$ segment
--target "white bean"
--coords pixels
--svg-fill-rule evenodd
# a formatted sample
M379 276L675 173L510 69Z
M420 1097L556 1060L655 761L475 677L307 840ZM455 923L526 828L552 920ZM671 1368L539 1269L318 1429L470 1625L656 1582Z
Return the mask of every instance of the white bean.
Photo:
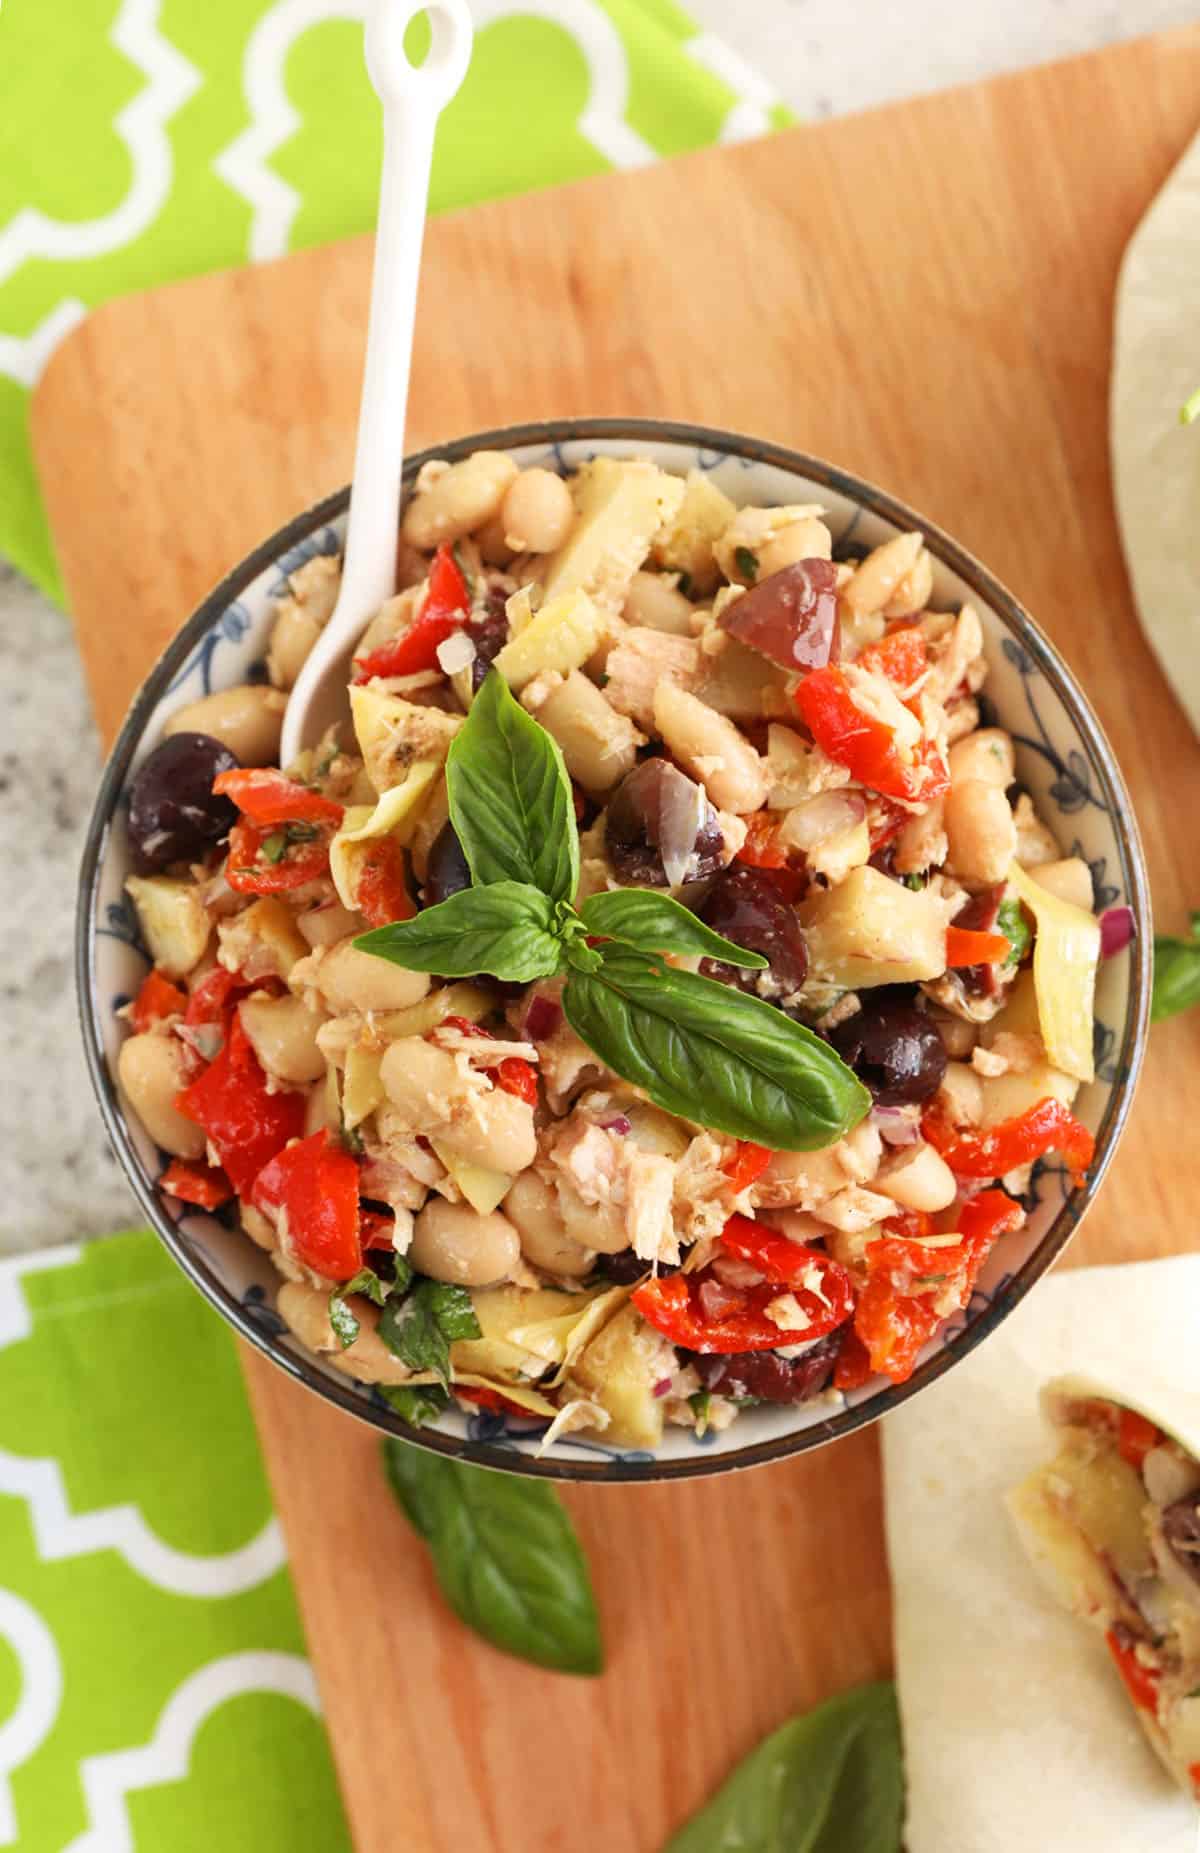
M889 618L918 615L927 607L933 588L932 560L927 550L923 548L914 564L897 584L893 593L884 608L884 615Z
M497 1171L514 1175L532 1164L537 1154L537 1139L532 1106L498 1087L472 1095L460 1106L456 1103L449 1125L438 1133L439 1140L461 1157Z
M594 683L578 670L572 670L535 708L538 721L560 745L569 774L589 792L600 794L610 790L633 768L642 736L627 717L617 713Z
M506 1216L496 1211L482 1215L467 1206L431 1197L416 1217L408 1257L415 1269L437 1281L462 1286L490 1286L508 1277L520 1258L521 1246L516 1229Z
M333 945L362 929L361 917L336 901L306 911L297 916L295 924L307 945L311 948Z
M533 1265L550 1273L570 1278L582 1277L590 1271L596 1251L582 1246L567 1233L555 1192L535 1171L527 1170L516 1178L503 1202L504 1213L517 1230L523 1255Z
M353 1296L352 1305L360 1324L359 1335L344 1351L332 1328L328 1313L329 1291L287 1280L279 1289L276 1303L279 1314L288 1328L309 1350L328 1355L328 1361L346 1374L362 1382L402 1384L410 1380L413 1374L385 1345L376 1331L380 1311L364 1298Z
M303 1085L320 1079L325 1073L325 1059L315 1039L321 1018L298 996L254 996L243 1001L239 1007L240 1020L257 1057L268 1074L288 1083Z
M978 1125L982 1116L983 1096L981 1079L967 1061L951 1060L947 1065L937 1097L938 1104L955 1125Z
M693 607L686 596L663 575L639 569L632 577L626 597L622 615L628 623L675 635L692 636Z
M1006 789L1015 778L1015 758L1012 738L1005 730L993 727L978 729L952 745L948 757L949 769L952 782L974 779Z
M872 1188L905 1208L932 1213L944 1208L954 1201L957 1191L956 1177L939 1153L930 1145L922 1141L900 1151L874 1178Z
M575 513L570 493L564 480L552 471L536 467L521 471L511 483L505 493L501 509L501 520L507 544L513 552L546 554L558 550L565 542L574 523Z
M167 720L163 732L167 736L190 731L203 733L219 740L233 752L242 765L253 767L276 764L278 758L283 716L287 699L282 690L260 685L245 684L219 691L176 710Z
M273 686L282 690L289 690L293 687L306 660L320 635L321 627L313 616L293 599L282 604L272 630L267 659L268 672Z
M918 531L912 531L895 537L875 548L859 565L843 589L841 596L850 611L858 615L868 615L882 612L906 576L916 564L923 546L923 535Z
M801 560L817 558L829 560L832 552L832 541L829 529L823 521L811 516L795 522L783 528L762 546L757 555L758 563L756 579L761 580Z
M181 1046L172 1035L148 1032L131 1036L121 1045L117 1065L119 1081L133 1110L154 1142L175 1157L201 1159L207 1146L204 1128L178 1111L174 1099L186 1085Z
M427 1041L421 1036L409 1036L393 1041L382 1056L380 1075L389 1099L400 1115L415 1129L427 1123L435 1126L448 1109L449 1098L462 1086L455 1058L449 1051Z
M315 986L335 1013L356 1010L361 1012L403 1009L419 1001L430 989L428 974L412 972L376 955L358 950L348 939L326 950L316 970Z
M739 814L751 813L765 804L769 783L763 760L729 719L686 691L663 680L654 691L654 715L656 728L673 756L703 785L716 808Z
M631 1245L622 1209L613 1203L587 1204L573 1186L560 1179L557 1183L557 1194L560 1213L566 1233L573 1241L604 1254L618 1254Z
M508 453L480 451L450 466L425 489L414 495L403 516L402 531L405 540L422 551L428 551L443 543L452 543L488 523L500 510L508 489L517 474L517 467Z
M997 785L971 778L952 785L945 802L945 825L948 842L947 869L969 886L985 887L1005 880L1016 854L1016 829L1010 805L1003 789Z

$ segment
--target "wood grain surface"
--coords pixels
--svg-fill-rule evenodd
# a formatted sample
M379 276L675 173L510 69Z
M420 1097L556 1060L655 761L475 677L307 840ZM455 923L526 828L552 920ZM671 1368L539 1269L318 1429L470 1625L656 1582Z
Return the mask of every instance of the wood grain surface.
M493 423L575 412L671 415L756 432L827 456L891 488L975 549L1034 611L1088 688L1134 790L1161 923L1179 926L1200 895L1200 751L1139 633L1116 540L1107 463L1106 406L1113 290L1124 242L1200 120L1200 29L914 103L441 219L430 230L414 375L412 447ZM472 1639L440 1608L425 1558L381 1485L373 1436L250 1356L246 1366L359 1853L651 1853L759 1736L794 1709L887 1667L890 1636L876 1445L871 1434L757 1474L663 1488L574 1489L567 1496L595 1569L610 1658L603 1680L575 1683L508 1662ZM150 659L216 578L276 525L349 474L371 252L362 240L124 300L93 314L56 353L32 408L35 448L102 729L110 737ZM1200 1014L1158 1027L1137 1107L1108 1184L1071 1253L1072 1264L1175 1252L1196 1245Z

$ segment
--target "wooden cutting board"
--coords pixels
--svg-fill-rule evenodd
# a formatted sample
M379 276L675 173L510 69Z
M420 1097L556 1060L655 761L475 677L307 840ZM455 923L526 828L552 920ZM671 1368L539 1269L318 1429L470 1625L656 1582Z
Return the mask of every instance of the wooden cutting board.
M1200 898L1200 751L1137 629L1114 529L1105 438L1110 319L1121 248L1200 119L1200 29L984 85L439 220L430 230L414 378L412 447L488 424L573 412L660 414L749 430L823 454L892 488L980 553L1041 618L1089 689L1136 795L1161 922L1178 926ZM871 1433L758 1474L657 1488L573 1488L567 1495L595 1571L608 1646L608 1673L595 1683L555 1678L504 1659L465 1633L440 1606L425 1557L383 1490L373 1436L247 1355L251 1388L359 1853L652 1853L741 1755L790 1712L889 1665L889 1614L876 1443ZM149 660L215 579L283 519L348 477L371 252L359 241L109 304L76 330L53 359L32 407L35 448L102 730L110 738ZM1148 1070L1121 1155L1070 1259L1093 1262L1175 1252L1196 1245L1200 1014L1156 1028Z

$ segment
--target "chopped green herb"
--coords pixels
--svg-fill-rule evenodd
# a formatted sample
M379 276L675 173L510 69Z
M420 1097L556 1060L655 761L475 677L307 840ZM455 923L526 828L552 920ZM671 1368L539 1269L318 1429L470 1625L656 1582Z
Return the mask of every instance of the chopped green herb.
M318 828L312 823L297 821L286 824L284 833L288 846L306 843L316 840L319 834Z
M1019 900L1015 895L1008 895L1001 903L997 913L996 930L1010 942L1011 950L1002 967L1003 972L1016 971L1028 951L1031 941L1031 933Z
M911 891L920 892L926 887L928 878L926 873L914 873L905 874L901 879L904 886Z
M468 595L473 599L475 591L475 576L466 563L461 543L457 541L452 546L452 556L467 586Z
M696 1422L695 1432L698 1439L708 1431L711 1402L711 1391L701 1390L689 1396L688 1401Z
M735 549L735 564L739 573L745 578L753 582L757 576L759 565L758 557L748 548L744 546L740 546Z
M349 1281L340 1285L331 1293L328 1308L330 1323L342 1349L346 1349L354 1343L360 1332L360 1321L348 1303L349 1295L362 1293L381 1308L397 1283L382 1280L369 1267L364 1267Z
M278 864L284 859L288 845L288 838L285 829L274 832L265 839L261 846L261 854L265 861L272 864Z
M417 1385L411 1386L377 1385L380 1396L402 1419L417 1427L433 1422L449 1405L449 1393L439 1385Z
M481 1331L468 1290L423 1277L403 1299L389 1298L379 1322L378 1333L390 1350L414 1371L434 1371L444 1387L449 1386L450 1344L455 1340L481 1337Z
M339 1114L339 1137L346 1148L354 1157L362 1157L365 1152L365 1146L363 1138L358 1129L348 1127L345 1121L344 1114Z

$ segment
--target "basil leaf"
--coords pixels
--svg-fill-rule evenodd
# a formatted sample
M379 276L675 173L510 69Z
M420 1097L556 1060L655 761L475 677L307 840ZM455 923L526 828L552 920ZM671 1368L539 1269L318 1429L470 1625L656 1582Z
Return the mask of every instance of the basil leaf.
M742 949L711 930L683 905L667 895L641 888L627 888L594 894L585 901L579 913L589 932L651 953L670 952L699 955L743 967L765 969L769 961L759 953Z
M448 1406L449 1394L438 1385L377 1385L380 1396L403 1419L418 1427L434 1421Z
M1200 909L1191 914L1191 938L1183 938L1156 934L1154 942L1154 965L1151 1010L1151 1021L1158 1021L1200 1003Z
M423 1278L403 1300L389 1299L379 1320L378 1334L391 1351L414 1371L434 1371L445 1388L449 1386L450 1344L457 1338L480 1338L481 1332L468 1289Z
M890 1683L876 1683L852 1690L781 1726L742 1762L702 1812L671 1839L663 1853L900 1853L903 1809L903 1761L895 1691Z
M346 1283L340 1285L331 1293L328 1304L328 1314L331 1326L343 1350L348 1349L359 1335L360 1321L348 1303L349 1295L363 1293L382 1308L394 1283L382 1281L369 1267L364 1267Z
M996 930L1009 940L1011 948L1002 968L1005 972L1014 970L1019 966L1029 947L1031 940L1031 934L1019 900L1015 895L1009 895L1001 903L997 911Z
M834 1142L864 1117L870 1106L870 1095L827 1043L771 1006L732 987L677 970L637 952L618 947L604 949L603 965L595 975L570 972L561 1001L570 1026L615 1072L643 1089L652 1101L676 1115L779 1150L813 1150Z
M556 1671L593 1676L602 1670L603 1658L597 1612L587 1564L569 1518L553 1489L540 1483L478 1468L390 1439L384 1445L390 1482L408 1517L430 1546L439 1583L450 1607L472 1629L506 1653Z
M759 565L758 557L747 546L738 546L735 550L735 565L742 576L753 582L757 576Z
M384 926L356 938L356 948L388 959L407 968L453 978L488 973L501 980L523 983L557 974L563 962L563 948L555 927L554 902L534 888L516 881L498 881L486 886L464 890L404 921Z
M579 883L579 847L571 787L559 746L518 704L500 673L492 668L475 697L466 721L452 743L447 761L447 791L451 819L476 885L513 881L532 885L554 900L572 901Z

